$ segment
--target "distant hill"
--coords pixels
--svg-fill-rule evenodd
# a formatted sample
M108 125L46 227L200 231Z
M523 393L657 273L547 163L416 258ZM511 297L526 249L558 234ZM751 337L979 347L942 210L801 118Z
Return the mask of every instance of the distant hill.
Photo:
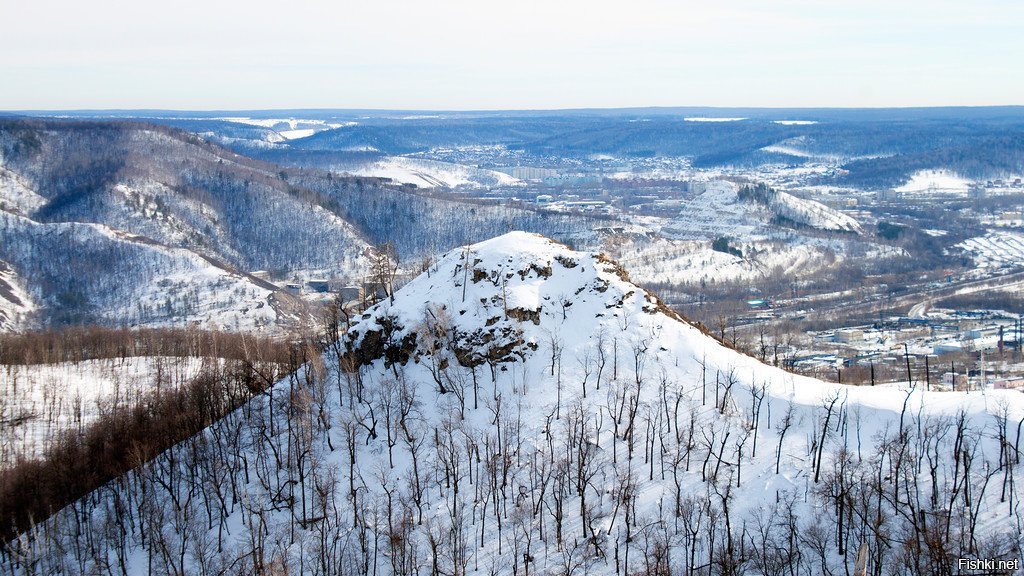
M188 133L159 126L119 122L7 121L0 123L0 164L6 177L0 179L0 216L5 231L0 256L19 276L32 300L39 305L42 323L179 323L195 320L237 330L277 323L280 302L289 298L277 293L276 287L246 274L258 270L270 270L275 276L341 274L355 269L368 242L355 228L324 207L326 199L288 184L284 172L209 144Z
M366 266L363 256L368 246L390 241L410 264L422 256L517 227L534 230L571 241L592 236L587 219L542 214L521 208L488 205L430 196L379 178L337 177L322 171L287 168L246 157L177 128L130 121L54 120L0 120L0 223L3 227L0 262L8 270L0 280L0 313L7 318L1 325L44 325L89 322L112 324L180 324L194 322L233 330L294 323L300 302L251 272L263 271L279 283L315 278L336 278L357 281Z
M290 139L257 124L275 122L272 112L252 113L255 117L238 124L210 118L155 118L157 122L174 124L256 155L270 155L276 151L353 153L372 152L391 156L487 145L500 145L538 159L554 157L584 157L596 154L628 158L665 156L690 158L696 167L751 166L770 164L800 165L809 161L826 159L838 163L845 171L828 177L823 183L879 188L899 186L920 169L945 169L974 178L991 178L1022 173L1020 138L1024 138L1024 106L885 109L834 109L646 108L611 110L457 112L410 112L294 111L290 113L339 127L313 130L310 136Z

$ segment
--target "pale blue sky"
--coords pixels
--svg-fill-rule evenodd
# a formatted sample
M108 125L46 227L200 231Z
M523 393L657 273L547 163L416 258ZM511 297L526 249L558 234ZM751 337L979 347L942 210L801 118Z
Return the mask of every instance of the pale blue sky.
M145 1L0 0L0 109L141 108L201 109L334 108L477 109L657 106L907 106L1024 104L1024 1L868 0L837 2L797 0L708 2L689 0L524 0L500 3L483 0L183 1L154 3Z

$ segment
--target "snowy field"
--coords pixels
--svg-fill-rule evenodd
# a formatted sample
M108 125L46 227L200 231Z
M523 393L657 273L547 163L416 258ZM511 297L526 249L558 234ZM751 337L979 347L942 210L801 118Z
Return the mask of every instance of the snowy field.
M945 193L966 194L972 183L971 181L961 177L947 170L922 170L913 174L907 182L894 190L898 192L912 194L932 194Z

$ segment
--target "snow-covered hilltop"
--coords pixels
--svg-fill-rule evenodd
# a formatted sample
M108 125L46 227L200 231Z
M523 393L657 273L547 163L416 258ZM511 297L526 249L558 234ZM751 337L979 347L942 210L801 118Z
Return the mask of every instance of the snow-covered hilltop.
M667 309L603 255L578 252L536 235L515 232L449 252L394 295L358 316L338 346L200 435L75 504L14 544L0 560L17 572L78 574L123 565L128 573L281 572L311 574L734 574L845 573L861 544L867 544L872 574L944 573L953 558L1019 555L1018 425L1024 416L1024 397L1014 392L932 393L913 388L843 386L795 376L725 347Z

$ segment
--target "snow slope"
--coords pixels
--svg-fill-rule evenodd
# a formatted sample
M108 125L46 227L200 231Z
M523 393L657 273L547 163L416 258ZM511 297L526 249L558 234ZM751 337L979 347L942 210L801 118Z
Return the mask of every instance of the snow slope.
M48 201L31 189L18 175L0 165L0 210L5 210L24 215L29 215Z
M70 507L15 545L17 557L40 572L89 573L109 561L132 573L278 572L320 574L370 573L519 574L577 574L651 574L718 573L732 562L766 574L770 565L803 573L842 573L863 541L880 573L923 573L943 556L926 546L919 519L926 516L952 557L1020 550L1013 509L993 486L1007 475L997 437L1012 446L1016 438L998 432L1024 417L1024 397L1015 392L933 393L915 389L851 387L796 376L728 349L660 305L657 298L632 284L620 266L597 254L579 253L536 235L516 232L444 254L429 270L360 316L344 338L347 373L331 353L208 430L206 434ZM1007 488L1017 501L1021 490L1014 484Z
M34 311L36 307L17 274L6 262L0 260L0 332L17 331L27 326L28 322L27 316Z
M456 188L460 187L477 188L493 186L505 186L517 184L519 180L500 172L458 164L424 159L396 156L389 156L357 168L347 170L351 175L358 176L389 178L396 182L410 184L423 188L435 188L439 187Z
M799 223L824 230L851 232L859 234L863 232L860 225L854 218L830 208L819 202L798 197L782 191L777 191L774 200L769 206L776 214Z
M307 137L322 131L356 124L352 122L327 122L323 120L315 119L275 118L224 117L219 119L235 123L262 127L274 131L267 136L265 141L271 143L278 143Z
M685 204L679 218L669 223L666 230L670 235L681 238L715 238L721 236L748 238L764 237L767 233L773 218L777 216L791 220L796 223L824 230L860 233L862 229L856 220L819 202L800 198L782 191L773 191L772 199L766 206L749 199L740 199L738 186L730 181L715 180L706 183L705 190Z
M1018 267L1024 264L1024 234L1005 231L994 231L982 236L968 239L956 245L972 257L977 267L983 269L1009 267Z
M164 357L128 357L38 365L6 365L0 373L0 394L5 400L0 406L0 438L0 469L6 468L18 459L39 457L46 446L53 446L60 432L82 430L102 414L110 411L112 407L133 405L159 383L167 390L176 389L196 376L207 359Z
M795 241L790 242L776 241L737 243L735 247L744 253L743 257L712 250L710 242L702 240L669 240L661 238L646 244L638 244L632 250L624 249L616 259L627 269L634 280L642 284L666 282L693 286L704 283L757 280L774 273L789 274L811 274L835 263L838 255L836 251L815 243Z
M908 181L894 191L905 193L937 193L941 192L966 194L972 182L946 170L923 170L913 173Z
M252 278L229 270L189 250L161 245L147 238L134 235L99 224L79 223L42 223L0 211L0 258L19 274L29 301L64 311L63 321L75 321L74 313L86 315L90 321L115 325L183 326L194 322L204 327L234 330L254 330L273 325L278 320L277 299L283 297ZM38 254L48 255L42 261Z

